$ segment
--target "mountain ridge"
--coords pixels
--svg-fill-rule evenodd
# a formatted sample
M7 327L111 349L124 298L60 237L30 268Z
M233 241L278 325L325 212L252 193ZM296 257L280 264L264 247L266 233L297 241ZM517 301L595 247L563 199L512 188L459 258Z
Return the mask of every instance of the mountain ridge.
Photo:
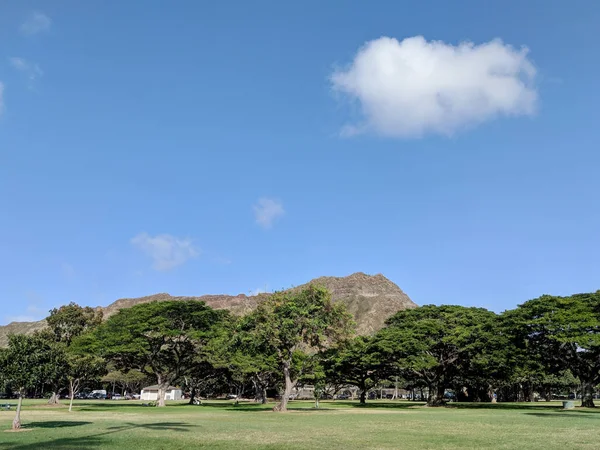
M312 280L302 285L293 287L287 290L294 291L312 284L326 287L331 293L333 302L344 302L357 324L357 332L364 335L371 334L381 328L388 317L398 311L418 306L394 283L381 274L370 275L360 272L344 277L323 276ZM103 312L105 319L115 314L121 309L144 303L169 300L180 301L190 300L203 301L209 306L215 309L228 309L235 315L243 315L253 310L261 300L268 297L270 293L263 293L248 296L244 294L230 295L211 294L199 296L172 296L167 293L158 293L152 295L134 298L122 298L117 300L105 307L95 307ZM17 334L21 333L30 334L47 326L46 321L42 320L35 322L12 322L8 325L0 326L0 346L6 346L8 335L12 333Z

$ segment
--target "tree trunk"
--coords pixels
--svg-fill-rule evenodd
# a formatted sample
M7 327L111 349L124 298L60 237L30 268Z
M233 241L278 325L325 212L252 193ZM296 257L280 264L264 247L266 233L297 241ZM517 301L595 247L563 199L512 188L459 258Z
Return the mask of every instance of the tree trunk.
M75 393L79 391L80 383L79 379L74 380L70 378L69 383L69 395L70 397L69 412L71 412Z
M195 398L196 394L196 388L194 387L192 387L189 403L191 405L195 404L194 403Z
M427 402L427 406L442 406L444 403L444 398L445 388L442 383L438 383L437 385L433 385L429 386L428 398Z
M12 423L12 428L13 430L17 430L21 428L21 421L20 416L22 405L22 400L23 398L21 393L20 392L16 413L16 415Z
M366 404L367 389L362 389L360 395L360 404Z
M291 378L290 370L291 362L286 361L283 368L285 381L285 386L283 394L280 401L273 409L273 411L282 412L287 412L287 405L292 391L295 384Z
M169 382L165 382L162 378L163 377L158 377L158 387L159 385L158 392L157 407L164 407L166 406L165 399L165 394L170 384Z
M262 398L261 403L263 404L267 404L268 400L267 397L267 391L265 387L263 387L262 390Z
M59 404L59 397L56 391L52 393L52 394L48 401L48 404L56 405Z
M72 408L74 396L74 384L72 380L70 380L69 383L70 399L69 408L69 412L72 412Z
M584 382L583 384L582 382L582 399L581 406L583 407L587 407L594 408L595 406L593 399L593 393L594 389L592 383L588 382Z

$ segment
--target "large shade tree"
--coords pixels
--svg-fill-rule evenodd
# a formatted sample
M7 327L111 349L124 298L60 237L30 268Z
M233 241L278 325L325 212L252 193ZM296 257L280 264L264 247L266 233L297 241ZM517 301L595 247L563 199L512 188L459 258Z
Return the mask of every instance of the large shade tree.
M429 392L427 402L429 406L443 405L445 389L452 386L454 378L462 371L469 370L469 365L479 350L484 346L493 330L493 326L496 316L493 312L480 308L471 308L459 306L443 306L427 305L415 309L400 311L387 320L387 326L379 332L375 339L377 347L395 363L407 380L422 380L427 386Z
M322 364L324 368L325 377L328 383L334 385L351 385L357 387L360 392L360 403L364 405L369 391L383 381L389 378L394 372L394 368L386 354L373 344L372 337L358 336L353 339L322 354Z
M252 353L265 355L268 359L275 358L284 383L280 402L274 407L274 411L287 411L287 406L293 389L302 371L303 363L312 360L301 355L303 353L313 353L345 339L352 334L353 322L343 303L332 303L329 291L322 287L312 285L303 289L275 293L260 303L256 309L242 320L238 331L245 335L244 340Z
M197 352L213 337L215 332L228 315L227 311L210 309L204 302L194 301L166 301L141 304L121 310L96 329L86 340L100 355L112 363L116 369L124 371L135 369L155 378L158 385L158 399L157 406L165 406L165 392L194 362Z
M562 376L568 370L581 382L582 394L582 406L594 407L593 395L595 386L600 383L600 290L594 293L579 294L568 297L561 297L545 295L520 305L517 309L506 313L506 320L510 325L517 347L525 351L526 358L542 365L548 373Z

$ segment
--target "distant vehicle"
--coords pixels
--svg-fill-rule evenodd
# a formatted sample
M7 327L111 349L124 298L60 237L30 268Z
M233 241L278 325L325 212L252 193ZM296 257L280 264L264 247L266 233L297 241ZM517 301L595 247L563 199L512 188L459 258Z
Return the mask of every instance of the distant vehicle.
M106 394L94 393L90 393L87 398L90 399L97 399L95 400L102 399L106 399L107 397L107 395Z
M350 396L346 394L341 394L337 395L336 399L341 400L345 400L350 399Z
M120 400L124 399L124 397L117 393L118 394L113 394L112 396L112 400Z
M238 397L238 395L234 394L229 394L225 397L228 399L237 399Z
M140 394L133 394L132 397L133 399L138 400L142 397L141 396Z

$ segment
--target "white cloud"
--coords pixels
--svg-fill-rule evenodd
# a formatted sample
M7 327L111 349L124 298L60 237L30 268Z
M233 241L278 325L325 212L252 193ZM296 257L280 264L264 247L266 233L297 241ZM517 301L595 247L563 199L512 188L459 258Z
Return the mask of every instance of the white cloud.
M426 41L421 35L399 41L393 38L383 37L368 42L358 51L349 67L334 72L330 77L334 91L341 93L358 102L363 116L361 123L346 126L341 133L347 136L368 132L394 137L419 137L428 133L449 135L459 130L473 126L501 115L511 116L530 115L536 111L537 93L533 83L536 73L535 68L527 56L529 51L525 48L517 50L498 39L478 45L466 41L456 46L439 41Z
M26 35L34 35L43 32L48 31L52 25L52 21L50 17L41 12L34 12L21 24L20 29L21 32Z
M29 62L23 58L16 57L9 58L9 62L12 67L25 75L29 81L29 86L32 87L34 82L43 75L43 71L41 69L38 64Z
M143 232L131 239L131 243L138 248L153 260L153 269L160 271L166 271L183 264L190 259L197 257L199 255L199 251L193 244L192 240L187 238L183 239L167 234L163 234L151 236L147 233Z
M285 214L285 211L281 202L273 199L265 198L260 198L257 203L253 207L256 223L260 225L263 229L268 229L272 227L274 222Z

